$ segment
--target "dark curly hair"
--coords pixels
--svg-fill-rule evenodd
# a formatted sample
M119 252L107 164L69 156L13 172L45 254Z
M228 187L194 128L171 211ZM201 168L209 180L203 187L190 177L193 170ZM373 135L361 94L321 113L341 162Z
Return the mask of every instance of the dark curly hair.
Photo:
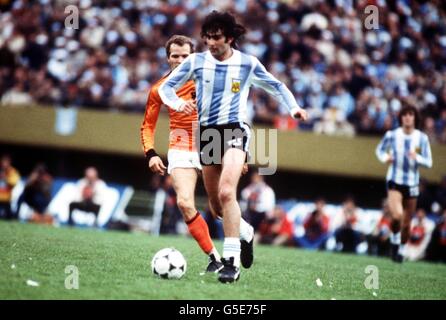
M415 117L415 128L419 129L420 127L421 121L421 117L418 111L415 106L409 104L402 107L398 115L398 117L399 125L402 126L402 118L405 114L409 113L413 113Z
M210 14L206 16L202 25L201 32L201 38L206 37L207 35L216 33L220 30L226 38L232 38L234 39L231 44L232 48L237 48L237 42L242 35L246 33L246 28L240 24L237 23L234 16L228 12L221 12L214 10Z

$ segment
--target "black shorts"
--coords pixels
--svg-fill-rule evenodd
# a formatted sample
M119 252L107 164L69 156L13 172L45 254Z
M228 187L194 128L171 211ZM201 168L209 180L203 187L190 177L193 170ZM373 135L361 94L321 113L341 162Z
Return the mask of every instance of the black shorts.
M221 125L200 126L197 136L197 150L199 150L200 160L201 165L210 165L221 164L223 156L228 149L233 148L239 149L246 152L246 156L245 161L248 161L249 147L251 133L251 129L248 124L241 122L233 123Z
M403 198L404 199L417 198L419 194L419 190L418 186L415 186L411 187L406 185L396 184L394 181L390 180L391 181L387 181L387 190L394 190L398 191L402 194Z

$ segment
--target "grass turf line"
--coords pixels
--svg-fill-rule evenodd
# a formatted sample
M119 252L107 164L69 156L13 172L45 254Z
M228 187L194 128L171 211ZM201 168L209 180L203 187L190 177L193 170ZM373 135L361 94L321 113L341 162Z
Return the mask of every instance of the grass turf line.
M200 275L207 266L207 259L193 239L180 236L167 236L153 237L146 234L139 234L81 229L59 228L13 222L0 221L0 299L196 299L324 299L446 299L446 265L421 262L408 262L401 265L393 263L389 259L372 257L323 252L314 252L291 248L279 248L259 245L255 249L255 263L249 270L242 269L240 280L236 284L225 285L218 282L217 275ZM187 274L180 280L168 280L160 279L151 274L150 262L155 252L164 247L174 247L182 252L188 263ZM364 269L369 265L376 265L379 271L379 290L365 289L364 282L367 276ZM65 273L65 267L75 265L79 271L79 290L65 288L65 279L70 275ZM39 282L39 287L32 287L25 284L28 279ZM318 278L323 282L321 288L315 284ZM220 250L223 243L216 241L216 247Z

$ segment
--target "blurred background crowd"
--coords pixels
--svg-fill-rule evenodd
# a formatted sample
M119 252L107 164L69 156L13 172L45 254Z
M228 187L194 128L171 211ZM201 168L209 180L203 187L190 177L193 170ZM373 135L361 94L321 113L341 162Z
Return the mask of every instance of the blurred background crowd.
M171 176L162 177L156 174L152 177L149 192L153 200L151 205L146 208L144 217L132 217L124 213L106 215L112 206L108 205L112 197L108 190L111 186L102 179L97 168L90 166L85 168L84 175L76 180L64 180L62 184L53 177L45 164L38 162L28 177L21 177L20 172L13 165L11 156L5 154L0 156L0 219L17 220L59 226L95 227L108 230L139 231L147 232L153 235L168 234L189 234L179 210ZM390 233L392 220L387 201L384 198L380 209L362 209L351 194L347 194L341 204L327 203L324 197L318 197L313 201L302 201L277 199L276 191L255 168L251 168L249 183L240 191L240 203L243 217L255 228L255 243L337 252L364 254L387 257L391 255ZM410 235L404 254L405 259L413 261L425 260L429 261L446 262L446 175L437 189L433 192L427 188L426 181L421 181L417 209L411 220ZM220 240L224 238L221 220L213 218L209 207L206 205L199 209L209 225L211 237ZM74 185L70 189L62 186L70 184ZM147 210L151 212L150 219L147 215Z
M205 49L199 35L201 19L213 9L230 9L247 28L248 32L240 44L241 50L258 57L273 74L288 85L300 103L308 109L311 121L303 125L288 118L285 111L261 91L253 91L249 100L252 107L251 121L289 130L311 130L320 133L352 136L356 134L381 134L396 125L398 110L405 104L415 105L421 112L424 119L422 125L432 144L446 142L446 4L442 1L411 1L407 0L375 1L332 0L326 1L284 0L280 1L256 0L184 0L101 1L97 0L63 1L11 1L0 1L0 104L44 104L102 109L121 112L144 112L149 86L169 69L165 60L164 44L172 34L185 34L195 39L199 51ZM66 28L65 21L71 12L64 12L69 4L75 4L79 10L79 29ZM369 11L365 12L367 5L377 5L376 29ZM372 25L367 29L366 18Z

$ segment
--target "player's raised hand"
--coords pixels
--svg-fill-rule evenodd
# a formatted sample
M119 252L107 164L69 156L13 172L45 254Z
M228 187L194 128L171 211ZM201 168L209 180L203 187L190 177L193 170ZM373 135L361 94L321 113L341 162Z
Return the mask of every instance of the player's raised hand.
M149 167L152 172L157 173L163 176L164 176L165 172L166 172L166 168L163 163L161 158L158 156L154 156L150 159L149 163Z

